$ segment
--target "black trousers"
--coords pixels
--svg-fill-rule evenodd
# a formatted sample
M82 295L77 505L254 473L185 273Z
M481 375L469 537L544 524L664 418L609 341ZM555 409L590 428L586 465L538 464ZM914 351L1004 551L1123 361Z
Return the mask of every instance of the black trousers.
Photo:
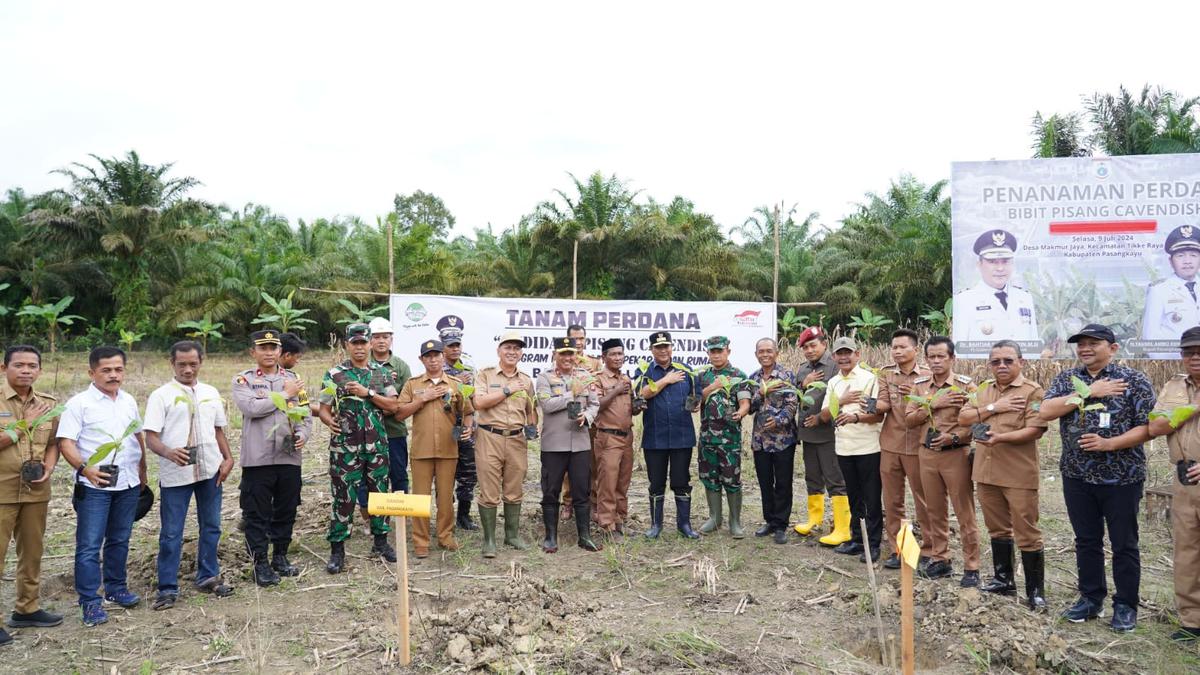
M882 482L880 474L880 452L864 455L840 456L836 457L844 479L851 512L851 541L865 545L869 544L871 552L879 551L883 526L882 499ZM860 521L866 519L868 542L863 543Z
M285 552L291 539L298 506L301 502L301 467L294 465L268 465L268 466L243 467L240 485L240 504L245 522L245 536L248 550L257 558L268 554L268 543L274 544L276 551Z
M1113 601L1137 609L1140 580L1140 555L1138 545L1138 522L1139 506L1143 491L1143 482L1127 485L1097 485L1063 476L1064 497L1070 522L1074 531L1079 594L1098 604L1102 603L1107 594L1103 542L1106 525L1113 555L1112 569L1115 589Z
M591 451L571 452L552 452L542 451L541 456L541 485L543 506L558 507L565 474L569 479L571 495L588 495L591 488ZM572 502L576 505L589 505L587 498Z
M794 464L795 460L795 446L793 445L784 450L776 452L753 452L753 459L761 494L764 520L772 529L786 529L789 523L792 509Z
M473 500L473 492L477 484L477 472L475 460L475 445L473 441L466 443L458 442L458 461L455 472L456 490L456 499L461 502L469 502Z
M644 453L649 483L649 493L651 497L664 495L669 474L671 491L677 496L690 496L690 469L693 447L669 449L652 449L644 448Z

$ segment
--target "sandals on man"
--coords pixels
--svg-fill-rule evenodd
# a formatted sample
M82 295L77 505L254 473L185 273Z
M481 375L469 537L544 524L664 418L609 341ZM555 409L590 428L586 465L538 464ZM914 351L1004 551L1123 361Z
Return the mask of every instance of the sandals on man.
M212 594L218 597L228 597L234 593L234 588L222 582L219 577L213 577L197 583L197 587L203 592Z

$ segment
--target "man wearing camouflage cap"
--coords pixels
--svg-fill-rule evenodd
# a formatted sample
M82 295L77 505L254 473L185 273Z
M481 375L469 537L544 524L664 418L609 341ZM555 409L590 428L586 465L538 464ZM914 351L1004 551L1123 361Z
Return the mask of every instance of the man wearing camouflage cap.
M1014 259L1018 241L1012 233L1002 229L991 229L981 234L974 243L973 250L977 256L981 282L955 296L954 341L995 341L1001 339L1011 339L1021 341L1036 341L1040 340L1033 298L1026 289L1011 283L1011 279L1015 271Z
M470 531L479 529L477 524L471 520L470 512L477 480L477 473L475 459L475 436L458 439L458 459L455 472L455 494L457 501L457 516L454 524L460 529ZM462 344L463 334L462 328L451 325L447 325L439 330L439 338L444 347L444 372L466 385L475 386L475 370L468 357L463 352ZM462 325L456 316L443 319L455 319L458 326Z
M389 457L383 416L395 414L398 408L397 393L390 373L372 360L370 353L370 330L368 324L356 323L346 327L346 341L349 358L329 370L322 380L320 418L332 431L330 441L330 466L332 509L328 539L332 548L327 570L331 574L343 571L345 560L344 542L349 538L357 492L364 489L370 492L388 492ZM387 542L388 524L383 516L370 517L370 529L375 539L371 554L392 562L396 561L395 551Z
M742 419L748 414L752 395L746 380L746 374L729 363L730 347L729 337L714 336L707 339L705 343L711 365L699 371L697 379L702 396L698 470L699 477L705 489L710 518L698 528L702 534L711 534L719 529L722 521L722 490L726 493L729 506L729 527L734 539L745 536L740 520L742 499L741 462Z
M1200 226L1182 225L1169 233L1164 245L1173 274L1163 280L1149 286L1146 296L1142 324L1142 339L1177 342L1185 328L1200 324L1200 303L1197 299L1197 273L1200 269ZM1173 349L1162 349L1148 354L1149 358L1174 359L1179 353Z

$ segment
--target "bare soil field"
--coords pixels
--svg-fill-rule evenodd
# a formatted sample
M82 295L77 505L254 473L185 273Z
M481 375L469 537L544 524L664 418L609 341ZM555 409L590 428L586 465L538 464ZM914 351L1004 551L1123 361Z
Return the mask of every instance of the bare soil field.
M666 507L667 532L656 542L639 536L647 521L647 483L638 458L630 494L633 535L592 554L574 546L574 526L564 524L559 552L548 556L534 546L541 538L537 453L531 450L521 528L530 550L504 549L495 560L482 559L478 533L458 533L463 549L411 561L413 672L484 670L507 673L700 672L885 672L899 635L899 573L877 568L878 590L873 593L865 565L793 534L787 546L752 537L734 541L726 529L695 542L680 538L673 530L673 503ZM348 544L349 572L330 576L324 569L329 508L327 434L322 429L305 450L303 501L291 557L304 573L266 591L252 584L242 534L236 529L238 469L226 485L220 558L225 578L237 588L235 596L219 599L193 590L196 528L193 515L186 531L179 604L169 611L153 612L159 508L135 525L128 567L131 587L144 601L133 610L114 609L108 625L82 627L73 587L74 514L69 502L70 470L55 471L42 591L44 605L68 616L59 628L13 630L16 642L0 650L0 671L25 673L392 672L400 670L394 629L395 567L366 557L370 537L358 526ZM1059 484L1057 431L1053 429L1042 439L1042 525L1046 534L1048 615L1033 615L1013 598L993 597L957 587L962 558L954 559L955 578L915 582L917 669L934 672L1195 672L1200 670L1200 651L1176 647L1166 638L1174 626L1170 529L1164 520L1145 520L1141 533L1143 574L1139 628L1128 636L1111 633L1105 620L1075 626L1055 618L1075 598L1073 542ZM65 396L87 386L85 356L72 353L46 363L40 386ZM169 364L157 354L133 354L126 388L143 404L149 391L170 378ZM227 393L233 374L251 364L239 355L216 355L206 361L201 378ZM743 519L750 530L762 523L752 461L742 465L747 488ZM318 352L307 355L299 370L313 389L335 354ZM1149 487L1170 484L1165 444L1153 445ZM4 612L11 611L15 554L11 547L0 598ZM706 515L701 485L693 480L696 526ZM882 651L873 609L876 596L881 606L884 637ZM802 463L797 461L797 504L803 505ZM984 541L983 577L991 573L990 549ZM232 410L234 447L241 421ZM154 489L157 457L150 457Z

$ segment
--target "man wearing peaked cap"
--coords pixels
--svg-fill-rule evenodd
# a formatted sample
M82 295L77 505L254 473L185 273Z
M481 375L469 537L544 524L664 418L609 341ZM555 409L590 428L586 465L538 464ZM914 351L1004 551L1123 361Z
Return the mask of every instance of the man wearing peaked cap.
M698 530L704 534L712 534L720 529L722 518L722 491L727 499L729 508L729 527L732 538L739 539L745 536L741 521L742 490L741 477L741 460L742 420L749 412L752 394L744 372L729 362L730 342L727 336L711 336L705 342L710 366L699 371L697 378L702 397L698 470L699 476L705 489L709 518Z
M1163 245L1172 273L1163 280L1148 287L1142 321L1142 340L1178 340L1184 329L1200 323L1200 303L1197 299L1197 273L1200 269L1200 225L1182 225L1172 230ZM1177 349L1164 349L1147 355L1152 358L1169 359L1178 358Z
M447 315L440 318L434 327L440 332L446 329L451 329L461 331L465 328L461 318L455 315Z
M396 413L398 406L394 377L371 358L369 325L361 323L347 325L345 334L349 358L327 371L322 382L319 417L332 431L329 444L332 508L328 536L332 552L326 569L330 574L343 571L345 560L345 542L350 536L356 498L359 491L388 492L389 457L384 418ZM370 517L370 529L374 539L371 554L393 563L396 559L395 551L387 541L388 525L384 516Z
M1015 267L1016 237L1002 228L984 231L975 241L973 251L978 257L980 283L954 296L954 341L995 341L1001 339L1028 341L1040 340L1033 298L1027 290L1012 283Z
M459 529L470 531L478 530L478 525L470 519L470 509L477 483L477 471L475 457L475 436L471 435L468 439L458 439L458 459L455 471L455 496L457 500L457 514L455 522ZM440 329L439 338L444 346L444 372L469 386L475 385L475 370L462 348L463 334L461 323L457 317L452 316L445 319L455 319L455 325L448 325Z
M813 401L798 408L795 426L795 439L802 442L808 519L795 525L794 529L799 534L808 536L823 525L825 506L825 492L828 491L834 517L834 528L827 536L829 545L837 546L844 542L854 524L850 520L850 507L845 482L840 469L835 448L835 432L832 424L821 421L820 414L826 390L814 383L827 385L838 370L825 333L819 326L813 326L800 333L796 342L805 359L794 374L795 386ZM840 539L834 535L839 528L847 533ZM791 503L786 504L789 515ZM790 497L790 487L785 490Z

